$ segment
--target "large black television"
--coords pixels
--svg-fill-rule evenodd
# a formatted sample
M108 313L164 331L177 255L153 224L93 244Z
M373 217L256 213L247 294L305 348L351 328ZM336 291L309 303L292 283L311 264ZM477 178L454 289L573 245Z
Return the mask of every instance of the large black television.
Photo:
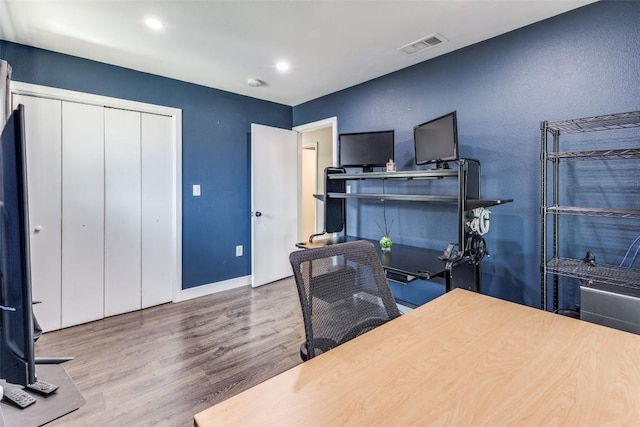
M339 165L342 167L361 167L364 172L372 172L374 167L384 167L390 159L394 159L394 130L388 130L384 131L339 134Z
M20 105L11 114L0 136L0 306L0 377L10 383L26 386L36 382L34 343L34 320L32 308L31 278L30 273L28 209L24 122L24 107Z
M414 127L415 161L417 165L435 163L438 168L448 168L448 162L458 160L458 144L456 111L447 114Z

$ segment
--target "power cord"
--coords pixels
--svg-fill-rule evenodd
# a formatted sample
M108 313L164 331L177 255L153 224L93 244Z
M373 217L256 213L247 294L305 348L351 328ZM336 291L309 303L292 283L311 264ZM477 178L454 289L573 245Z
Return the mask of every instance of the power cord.
M473 264L477 265L484 257L489 255L484 238L478 234L472 233L468 236L466 248Z
M490 211L484 207L480 207L472 210L473 218L469 221L466 224L472 232L477 234L482 235L486 234L489 230L490 222Z
M619 267L623 267L627 257L636 243L640 240L640 235L636 237L636 238L629 247L624 256L623 259L620 264ZM640 245L639 243L638 247L635 252L633 258L629 264L630 265L626 268L631 268L635 262L639 252L640 252Z

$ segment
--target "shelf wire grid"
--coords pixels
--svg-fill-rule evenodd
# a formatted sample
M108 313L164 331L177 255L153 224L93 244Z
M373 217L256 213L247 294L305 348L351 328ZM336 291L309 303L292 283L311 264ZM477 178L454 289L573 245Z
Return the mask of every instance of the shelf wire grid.
M564 258L552 258L547 263L548 272L568 277L576 278L585 281L587 286L594 282L617 286L635 292L640 291L640 270L631 268L620 267L606 264L592 264L583 260Z
M547 129L552 132L573 133L595 131L617 129L631 128L640 126L640 111L634 111L621 113L575 119L562 121L550 122L547 123Z
M640 219L640 210L624 209L598 208L567 206L551 206L547 208L547 213L551 214L574 215L598 217L633 219Z
M595 150L586 151L564 152L547 152L547 159L567 159L586 160L590 159L599 160L603 160L615 158L622 159L630 159L640 157L640 148L627 148L623 149Z

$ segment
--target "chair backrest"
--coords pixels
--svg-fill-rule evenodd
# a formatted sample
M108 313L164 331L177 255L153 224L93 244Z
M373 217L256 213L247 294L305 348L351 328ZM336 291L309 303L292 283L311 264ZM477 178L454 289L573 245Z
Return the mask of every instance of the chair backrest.
M392 295L378 255L372 243L368 241L356 241L297 251L290 254L290 259L300 298L305 328L307 356L301 355L305 359L309 359L399 316L399 311Z

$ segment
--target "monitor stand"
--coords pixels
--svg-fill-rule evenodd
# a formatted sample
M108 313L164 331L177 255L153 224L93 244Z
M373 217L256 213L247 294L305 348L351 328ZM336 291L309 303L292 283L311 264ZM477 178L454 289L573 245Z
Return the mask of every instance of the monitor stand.
M37 366L36 371L37 377L42 380L59 386L57 391L47 396L28 391L28 393L37 399L36 403L24 409L20 409L5 402L0 402L0 420L4 419L4 425L8 427L19 426L39 426L61 417L81 407L85 401L72 379L61 364L46 364ZM6 385L5 381L0 381L1 388Z
M35 365L56 364L60 364L74 359L74 357L36 357L35 360Z
M437 161L436 164L436 169L450 169L450 167L448 161Z

